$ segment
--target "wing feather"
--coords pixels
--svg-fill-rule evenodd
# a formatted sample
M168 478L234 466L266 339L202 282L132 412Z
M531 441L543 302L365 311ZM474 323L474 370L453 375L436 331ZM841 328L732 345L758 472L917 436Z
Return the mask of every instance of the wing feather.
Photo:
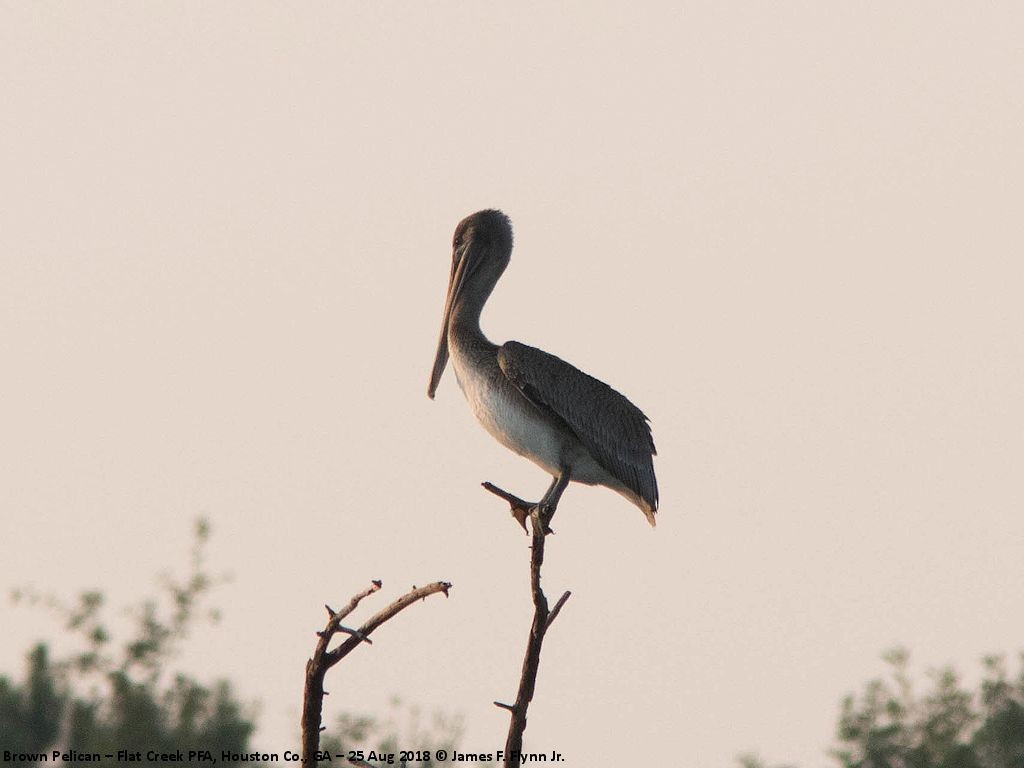
M498 363L505 376L536 405L561 419L602 466L656 510L658 505L658 492L652 459L656 452L648 420L644 413L625 397L604 383L557 357L538 349L510 340L498 350Z

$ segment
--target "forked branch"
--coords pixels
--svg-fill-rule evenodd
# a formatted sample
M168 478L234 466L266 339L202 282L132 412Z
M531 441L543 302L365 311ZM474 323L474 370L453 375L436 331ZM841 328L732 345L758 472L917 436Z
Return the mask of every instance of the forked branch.
M307 662L301 725L302 731L303 765L315 765L322 729L322 712L323 698L326 694L323 687L326 672L362 643L372 644L369 635L382 624L413 603L435 593L444 593L446 597L452 585L446 582L435 582L426 586L413 589L374 615L357 629L352 629L343 625L342 621L355 610L362 599L378 591L383 584L375 579L368 588L356 594L342 610L336 612L329 606L325 606L329 616L325 629L317 632L318 640L313 656ZM330 641L339 632L350 636L336 647L329 650Z

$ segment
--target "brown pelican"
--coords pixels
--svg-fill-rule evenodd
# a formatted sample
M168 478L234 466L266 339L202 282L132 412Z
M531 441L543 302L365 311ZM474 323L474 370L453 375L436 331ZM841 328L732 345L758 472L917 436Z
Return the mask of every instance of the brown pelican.
M651 457L656 453L647 417L622 394L557 357L512 340L499 347L484 337L479 321L483 307L509 262L514 241L510 220L499 210L482 210L463 219L455 230L450 278L439 341L427 393L432 400L450 355L458 382L475 415L485 429L504 446L536 463L554 478L540 502L527 508L524 502L485 483L486 487L512 502L513 513L525 529L525 516L535 508L547 524L569 481L605 486L621 494L642 510L650 524L654 527L659 495Z

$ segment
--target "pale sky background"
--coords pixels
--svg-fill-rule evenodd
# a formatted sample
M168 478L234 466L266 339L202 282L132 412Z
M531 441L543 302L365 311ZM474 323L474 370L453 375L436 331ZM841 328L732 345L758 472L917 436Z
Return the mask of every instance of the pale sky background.
M492 340L518 339L558 354L623 391L652 417L662 504L656 531L616 493L573 485L562 500L544 571L548 594L574 593L546 641L525 746L562 752L572 766L653 760L679 766L729 766L744 749L811 768L824 765L841 697L884 669L878 654L900 641L920 671L951 661L975 678L981 654L1024 648L1024 300L1024 6L1019 3L174 3L4 3L0 8L0 353L3 363L0 458L4 591L18 583L69 596L95 586L117 605L152 593L157 571L185 565L194 517L211 518L213 567L235 577L213 597L225 621L196 633L180 664L205 679L224 675L261 708L258 749L295 748L303 669L328 603L341 603L376 577L386 589L364 605L364 617L414 584L450 579L453 596L412 607L329 675L327 711L382 712L390 695L467 716L466 750L491 751L503 745L508 717L489 702L514 696L530 615L527 540L481 480L536 499L549 481L538 468L500 447L474 422L449 369L434 403L424 394L440 321L454 224L479 207L501 207L515 223L516 251L483 319ZM50 615L0 602L0 671L20 674L28 643L58 633Z

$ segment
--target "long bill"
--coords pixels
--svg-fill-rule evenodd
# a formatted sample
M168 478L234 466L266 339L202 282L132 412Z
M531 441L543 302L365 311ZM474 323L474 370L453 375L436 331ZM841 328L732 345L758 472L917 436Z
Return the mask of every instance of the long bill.
M444 309L441 329L427 393L429 398L433 399L440 380L449 358L448 333L453 308L464 284L467 260L462 252L456 251L453 255L452 267Z

